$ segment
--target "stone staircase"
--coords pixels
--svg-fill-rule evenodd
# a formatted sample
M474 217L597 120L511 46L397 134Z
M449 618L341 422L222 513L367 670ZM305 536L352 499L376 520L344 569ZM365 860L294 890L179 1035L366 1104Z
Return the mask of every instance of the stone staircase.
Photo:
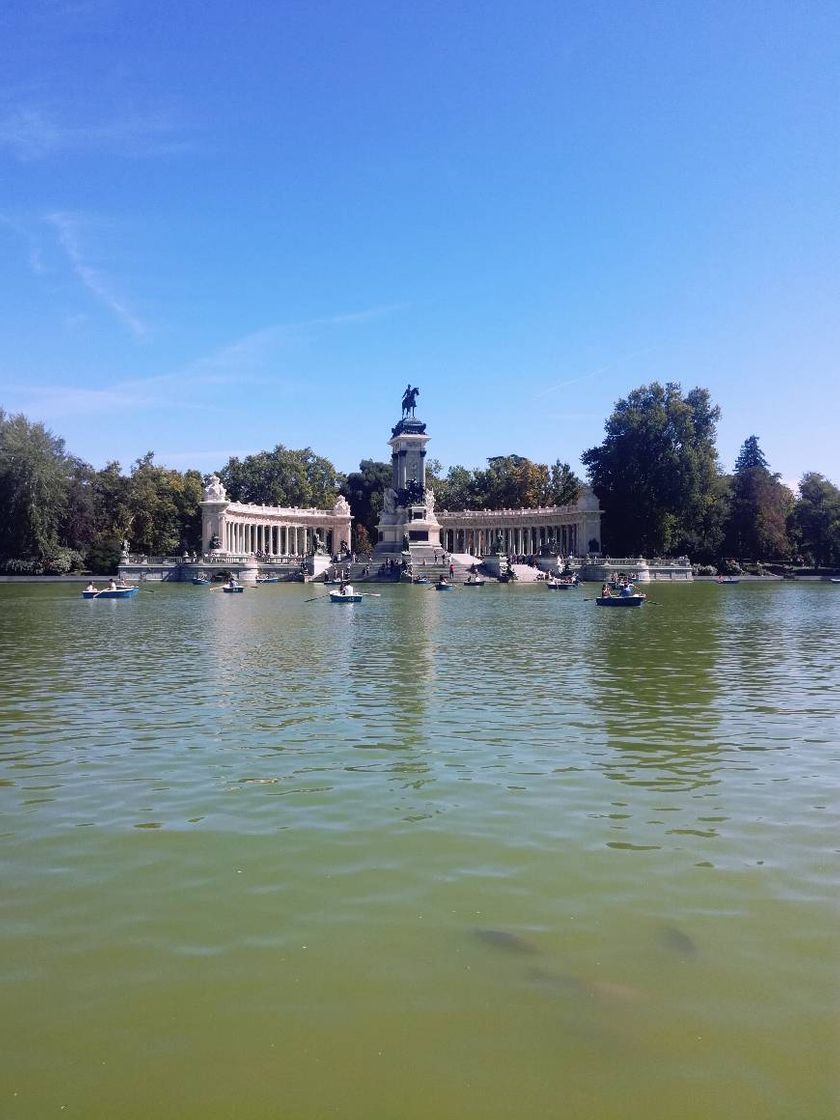
M468 554L446 554L446 562L442 561L443 550L424 543L412 542L410 548L413 575L415 579L424 577L435 583L441 575L455 583L464 583L474 566L481 571L480 559ZM353 564L347 562L336 566L349 570L349 581L353 583L376 582L408 582L400 576L380 574L379 570L382 564L392 559L398 563L402 558L402 552L376 547L371 560L358 560ZM523 582L532 582L536 576L536 570L524 565L514 565L518 578ZM482 571L484 577L492 581L493 577ZM450 564L454 570L450 577ZM367 575L362 574L367 569Z
M539 569L526 564L514 563L511 566L517 578L517 581L523 583L530 583L538 581L538 575L541 579L543 574Z
M435 583L441 575L450 580L450 563L454 571L451 577L453 583L462 583L468 576L472 567L479 564L479 560L468 554L447 554L447 560L443 562L443 550L423 543L411 543L410 548L413 575L415 579L424 577ZM351 583L378 582L397 582L398 577L379 574L380 566L392 559L398 562L402 559L402 553L376 548L372 560L359 560L354 564L347 563L340 566L349 569L349 579ZM365 570L369 571L367 575L362 574Z

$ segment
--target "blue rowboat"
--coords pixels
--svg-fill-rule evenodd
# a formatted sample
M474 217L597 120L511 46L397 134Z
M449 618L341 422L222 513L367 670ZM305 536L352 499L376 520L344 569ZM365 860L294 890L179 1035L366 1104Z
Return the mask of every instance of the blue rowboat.
M435 584L436 591L452 591L452 585L448 583L440 583Z
M561 590L566 591L575 589L580 585L576 582L550 581L546 583L547 590Z
M641 607L646 600L645 594L635 594L627 595L617 594L619 595L603 596L597 597L595 601L598 606L609 607Z
M268 576L264 577L256 577L256 584L260 585L263 584L275 584L280 582L280 576Z
M138 593L138 587L129 587L127 588L105 589L98 591L92 591L84 590L81 596L85 599L126 599L131 598Z
M224 593L243 593L245 588L241 585L229 586L231 585L224 585L222 589Z
M211 581L207 578L203 577L195 576L192 579L192 584L199 586L209 586Z

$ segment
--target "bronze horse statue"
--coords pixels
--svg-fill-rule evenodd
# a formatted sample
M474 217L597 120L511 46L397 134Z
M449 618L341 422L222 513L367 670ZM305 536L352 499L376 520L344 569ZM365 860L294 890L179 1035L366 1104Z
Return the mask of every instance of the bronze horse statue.
M403 395L402 400L402 412L404 418L410 415L414 419L416 400L419 395L420 391L418 387L412 388L409 382L406 390Z

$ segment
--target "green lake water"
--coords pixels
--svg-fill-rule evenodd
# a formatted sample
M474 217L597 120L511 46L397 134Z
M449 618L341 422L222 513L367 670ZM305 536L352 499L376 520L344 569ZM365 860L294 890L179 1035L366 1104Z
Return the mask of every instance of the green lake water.
M381 596L351 607L311 601L308 586L264 586L235 597L193 586L145 586L131 602L82 601L79 586L0 585L0 801L3 869L0 935L0 1117L35 1119L63 1115L94 1120L339 1117L361 1120L567 1117L573 1120L708 1120L722 1117L827 1120L838 1115L838 763L840 759L840 586L744 583L653 586L642 610L602 610L586 600L596 589L548 594L544 588L491 586L439 594L420 587L381 587Z

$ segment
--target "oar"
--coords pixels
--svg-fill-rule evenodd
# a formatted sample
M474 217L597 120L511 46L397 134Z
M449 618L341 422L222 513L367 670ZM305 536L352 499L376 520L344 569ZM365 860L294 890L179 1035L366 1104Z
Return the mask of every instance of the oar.
M319 600L324 600L329 597L329 594L325 595L324 594L305 600L304 604L313 602Z

